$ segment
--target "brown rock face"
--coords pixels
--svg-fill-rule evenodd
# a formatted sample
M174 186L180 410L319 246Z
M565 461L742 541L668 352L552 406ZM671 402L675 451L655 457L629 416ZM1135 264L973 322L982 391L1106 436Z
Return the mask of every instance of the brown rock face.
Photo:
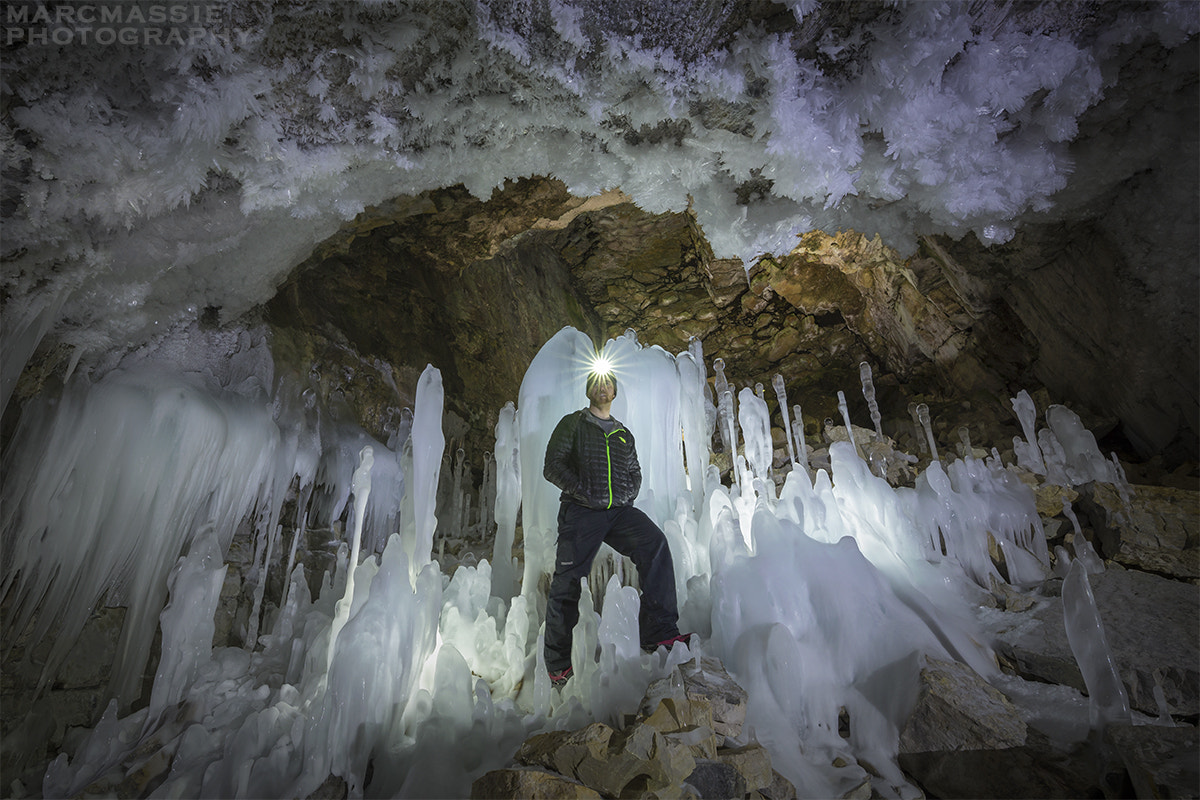
M723 357L730 382L740 388L784 376L790 402L803 404L810 435L827 416L837 419L836 392L844 390L854 420L868 417L857 374L859 361L871 363L887 432L908 432L908 404L919 394L937 414L952 398L972 400L971 416L1016 428L1007 398L1047 386L1055 402L1068 401L1086 420L1120 420L1130 441L1144 453L1170 451L1173 463L1195 457L1196 369L1176 364L1190 352L1188 333L1172 333L1151 313L1166 302L1135 283L1132 270L1092 225L1033 230L1003 247L982 248L971 239L924 238L918 252L906 260L877 240L852 232L806 234L786 257L763 259L747 272L739 262L716 259L691 213L646 214L617 192L583 201L554 180L530 179L508 184L483 203L459 187L402 198L364 213L299 266L266 309L280 372L340 403L366 429L385 441L389 415L412 403L417 378L428 363L443 373L451 448L470 441L472 463L490 446L496 411L516 395L526 367L543 343L566 324L587 332L598 344L632 327L641 342L678 353L698 338L708 359ZM1150 347L1168 351L1158 362L1148 356ZM1003 430L983 438L1003 442ZM1182 348L1160 346L1178 339Z
M307 379L314 372L323 397L341 393L362 426L382 440L389 408L412 407L417 380L428 363L441 371L448 410L467 422L457 436L490 445L495 413L509 400L515 401L523 373L539 348L564 325L595 333L601 323L595 312L580 297L554 251L546 247L546 232L518 237L544 219L560 217L582 203L548 180L516 183L482 204L459 187L395 201L387 207L371 209L299 267L265 310L275 332L274 347L279 370Z

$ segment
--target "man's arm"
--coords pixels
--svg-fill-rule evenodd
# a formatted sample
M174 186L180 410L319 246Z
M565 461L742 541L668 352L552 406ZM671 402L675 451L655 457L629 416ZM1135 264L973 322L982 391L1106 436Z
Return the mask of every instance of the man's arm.
M563 417L556 426L549 440L545 456L543 473L545 478L560 489L570 494L580 494L581 478L577 471L572 457L577 419L577 414L570 414Z
M631 438L630 445L632 463L629 469L630 479L633 490L633 497L635 498L639 495L642 479L642 475L640 467L640 463L636 451L636 446L630 433Z

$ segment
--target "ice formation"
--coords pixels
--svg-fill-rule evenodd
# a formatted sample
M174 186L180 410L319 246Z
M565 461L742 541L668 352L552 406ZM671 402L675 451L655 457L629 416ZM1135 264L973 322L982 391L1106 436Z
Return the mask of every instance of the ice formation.
M625 335L605 344L622 387L612 410L635 434L646 477L637 503L665 529L676 562L682 623L697 634L690 646L645 655L636 641L638 596L618 558L599 557L583 596L574 656L575 678L562 690L551 689L541 657L542 578L552 565L558 492L541 478L540 459L554 421L585 403L582 378L594 345L570 327L547 342L527 370L518 403L505 406L496 428L497 477L495 566L485 560L442 576L430 553L434 504L442 455L440 375L431 367L423 373L410 436L364 446L330 493L346 497L347 538L315 598L300 565L289 571L287 593L264 604L263 633L244 648L212 647L212 614L225 568L221 556L242 520L256 519L265 536L276 529L276 489L304 472L296 496L312 497L318 457L362 440L322 440L321 452L302 457L306 414L294 404L275 403L276 417L257 405L146 372L118 373L91 386L81 379L64 395L59 414L33 415L17 452L32 479L6 485L5 547L20 569L5 576L26 609L49 608L34 624L61 617L54 652L67 653L81 617L109 590L131 603L127 639L145 640L168 587L169 601L161 613L164 648L149 707L129 715L115 702L79 745L50 764L42 790L49 796L69 795L149 750L173 753L172 768L152 796L306 796L332 773L345 779L352 794L387 796L465 796L474 777L504 764L520 741L538 730L618 720L636 706L648 684L697 654L717 655L749 691L748 730L771 751L774 766L806 795L830 796L867 779L858 757L875 765L874 785L886 796L915 796L895 764L899 728L914 701L919 660L925 654L964 661L989 678L996 664L967 608L997 575L986 548L989 532L999 541L1012 584L1036 583L1050 567L1032 491L995 460L932 461L912 488L896 487L874 474L848 441L830 445L830 470L788 470L779 488L769 475L771 422L765 401L743 387L738 404L743 482L725 486L708 460L714 410L704 396L704 356L696 347L675 356ZM1106 720L1120 714L1120 702L1103 670L1085 594L1072 592L1069 623ZM379 549L370 548L364 526L376 507L395 528ZM512 535L519 507L524 541L524 573L513 570ZM852 719L850 740L837 734L840 707ZM80 436L81 426L98 425L113 438ZM1087 581L1078 559L1070 581ZM121 656L131 672L143 662Z
M1130 723L1130 709L1127 693L1114 663L1088 578L1088 569L1080 558L1072 563L1062 588L1064 619L1069 644L1088 688L1090 721L1093 728L1100 728L1113 723Z
M484 200L508 178L554 176L581 198L618 187L651 213L692 207L717 256L752 260L790 251L799 232L854 228L911 252L920 233L939 231L1003 243L1023 221L1073 211L1132 174L1172 168L1190 121L1169 103L1140 105L1138 126L1088 130L1087 148L1071 149L1090 111L1134 99L1141 88L1118 68L1126 52L1156 46L1175 49L1200 29L1200 11L1189 1L1118 5L1105 14L1055 3L883 2L847 26L842 3L792 2L767 22L748 4L471 0L427 0L397 4L319 0L299 5L227 0L212 6L215 18L177 42L130 47L103 46L69 20L49 31L32 3L15 4L6 21L5 93L13 105L2 121L7 187L16 211L5 219L4 341L0 394L5 404L26 361L46 336L74 351L77 367L90 370L112 346L148 341L210 309L225 323L270 298L283 277L347 219L390 198L458 184ZM1166 68L1194 71L1194 62L1182 57Z

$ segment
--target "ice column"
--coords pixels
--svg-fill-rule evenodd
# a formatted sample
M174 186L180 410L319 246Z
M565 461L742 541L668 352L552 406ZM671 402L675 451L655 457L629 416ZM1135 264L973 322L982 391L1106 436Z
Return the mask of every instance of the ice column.
M785 383L782 375L777 373L773 378L773 384L780 412L783 420L789 460L794 468L796 462L796 453L793 443L791 423L787 412L788 408Z
M1116 669L1090 585L1086 567L1077 559L1072 564L1062 588L1064 619L1069 644L1082 674L1088 690L1091 728L1099 730L1111 723L1130 723L1130 712L1127 693Z
M521 497L521 484L519 450L520 431L518 413L511 400L502 409L495 429L496 439L496 538L494 544L492 574L492 595L507 601L514 595L516 587L516 577L512 562L512 547L515 535L515 525Z
M863 360L860 364L860 377L864 397L867 401L877 440L883 441L883 434L881 424L881 415L876 398L875 388L873 384L871 366Z

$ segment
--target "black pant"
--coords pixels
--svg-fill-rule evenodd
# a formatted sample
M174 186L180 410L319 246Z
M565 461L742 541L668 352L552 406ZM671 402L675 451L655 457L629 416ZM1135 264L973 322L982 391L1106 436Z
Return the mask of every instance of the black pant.
M630 558L637 568L642 591L639 622L641 644L650 645L678 635L678 615L673 562L665 535L643 512L631 506L602 510L590 509L573 503L562 502L558 517L558 538L555 570L549 591L544 642L546 666L550 672L560 672L570 666L573 629L579 620L578 603L581 593L581 579L587 576L602 543L607 543L619 553Z

